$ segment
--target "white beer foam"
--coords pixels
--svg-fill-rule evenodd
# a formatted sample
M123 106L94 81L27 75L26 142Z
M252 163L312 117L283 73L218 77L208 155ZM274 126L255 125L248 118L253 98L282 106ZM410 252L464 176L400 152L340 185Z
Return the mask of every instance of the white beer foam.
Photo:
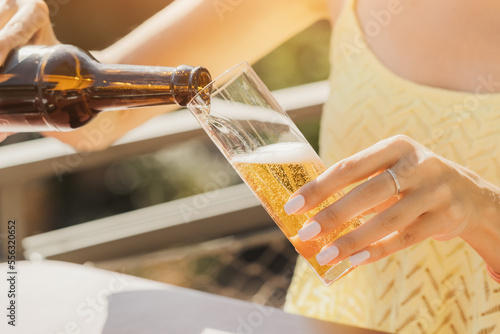
M241 154L233 157L230 162L237 163L261 163L272 164L291 163L314 162L322 163L320 159L316 153L309 144L298 142L287 142L283 143L273 144L258 148L258 149L250 153Z

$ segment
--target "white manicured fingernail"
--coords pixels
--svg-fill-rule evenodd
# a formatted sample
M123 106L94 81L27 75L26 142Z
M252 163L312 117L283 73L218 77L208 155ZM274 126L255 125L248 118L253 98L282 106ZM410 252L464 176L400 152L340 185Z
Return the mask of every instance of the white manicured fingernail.
M351 256L349 260L350 260L351 265L355 266L360 264L364 262L370 258L371 256L371 254L367 251L366 250L355 254Z
M287 214L293 214L300 210L305 204L305 200L303 196L302 195L298 195L291 199L285 204L284 209Z
M303 228L298 231L298 235L301 241L307 241L319 234L321 231L321 226L318 222L314 221L304 226L303 227Z
M335 259L339 254L339 250L336 246L332 246L330 247L325 249L316 255L316 259L319 264L321 265L325 265Z

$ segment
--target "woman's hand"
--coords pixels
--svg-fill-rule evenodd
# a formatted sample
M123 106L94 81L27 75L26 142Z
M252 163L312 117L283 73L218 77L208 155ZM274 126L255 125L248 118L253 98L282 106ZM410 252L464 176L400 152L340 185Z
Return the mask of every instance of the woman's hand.
M3 64L7 56L12 49L28 44L32 44L51 45L59 43L54 34L50 20L48 7L44 1L40 0L4 0L0 2L0 64ZM0 142L4 140L10 133L0 133Z
M28 44L36 44L51 45L59 43L54 34L50 20L48 7L44 1L40 0L4 0L0 2L0 64L3 64L7 55L13 49Z
M353 265L370 263L431 237L441 241L459 236L470 244L496 272L500 272L500 261L495 254L500 254L500 189L484 180L469 170L435 154L408 137L400 135L382 141L363 151L332 166L323 174L297 191L285 207L287 213L303 213L312 209L336 192L352 184L365 180L340 199L308 220L299 232L299 238L304 241L320 237L333 231L343 223L361 214L376 213L373 217L356 229L338 238L319 253L316 258L320 264L334 264L349 257ZM389 167L394 172L396 179L387 171ZM397 195L397 182L401 188Z

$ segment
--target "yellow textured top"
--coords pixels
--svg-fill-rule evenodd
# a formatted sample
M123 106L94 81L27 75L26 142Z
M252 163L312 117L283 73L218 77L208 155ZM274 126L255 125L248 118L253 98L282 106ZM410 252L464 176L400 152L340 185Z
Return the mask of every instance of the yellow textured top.
M354 0L348 0L337 19L332 36L332 71L330 77L331 94L324 108L320 138L320 153L326 165L330 165L383 139L401 133L410 136L438 154L469 168L495 184L500 184L500 94L488 94L494 84L489 76L481 79L479 94L454 91L420 85L398 76L385 67L367 45L356 15ZM299 259L287 298L285 310L317 318L397 333L500 333L500 285L487 274L484 262L461 238L441 242L430 239L372 264L361 266L328 288L324 286L303 260Z

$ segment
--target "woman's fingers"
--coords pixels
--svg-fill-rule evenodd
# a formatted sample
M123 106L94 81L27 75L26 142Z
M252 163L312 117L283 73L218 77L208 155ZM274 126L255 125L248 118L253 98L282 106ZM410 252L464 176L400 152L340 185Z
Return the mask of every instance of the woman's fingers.
M322 250L317 256L318 263L332 265L348 258L352 265L366 264L374 262L394 253L418 243L439 232L439 227L442 216L437 214L427 213L415 219L411 224L399 230L395 231L384 238L380 240L354 252L349 252L341 245L337 246L336 241Z
M382 141L332 166L316 179L305 185L292 195L290 200L285 206L285 211L289 214L301 214L309 211L320 204L334 193L343 189L347 186L363 180L375 174L390 168L399 161L402 156L410 156L412 151L414 151L416 146L413 140L405 136L400 135Z
M16 12L18 8L17 3L13 0L4 0L0 2L0 29L4 27L14 15Z
M302 241L306 241L315 238L321 237L336 230L340 226L346 222L378 205L385 202L395 195L394 182L390 173L386 172L380 174L361 184L353 189L343 197L308 220L298 232L299 237Z
M387 237L397 231L402 231L415 222L422 214L428 210L429 205L422 196L415 194L411 194L387 209L352 231L340 237L330 244L327 248L335 247L339 254L334 258L328 258L320 255L324 250L318 254L323 263L328 263L334 260L338 262L352 255L360 252L370 245L378 241Z
M440 223L442 219L442 215L429 213L418 218L409 226L377 242L350 256L350 260L352 265L368 264L377 261L398 251L402 250L418 243L439 232Z
M399 198L395 196L388 199L388 200L378 205L377 205L370 209L362 213L361 215L365 216L371 214L381 212L385 210L392 205L398 201L400 199Z
M46 38L52 36L47 30L50 25L50 19L47 5L42 0L33 0L31 1L23 1L19 7L18 10L3 27L0 31L0 63L4 62L7 55L11 50L27 43L32 40L37 38L37 34L43 32Z

